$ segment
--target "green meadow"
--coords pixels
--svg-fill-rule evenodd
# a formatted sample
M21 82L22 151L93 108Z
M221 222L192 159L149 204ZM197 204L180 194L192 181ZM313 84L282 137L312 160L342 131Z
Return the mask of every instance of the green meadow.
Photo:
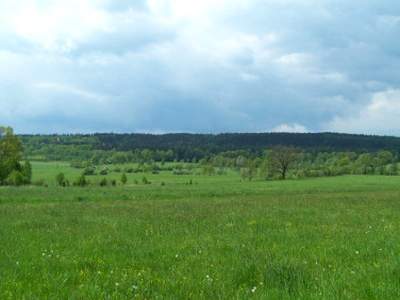
M7 299L294 299L399 299L400 293L400 176L349 175L336 177L295 180L265 181L260 180L242 181L237 172L228 170L222 175L197 175L195 169L191 174L175 175L170 171L161 171L157 174L143 174L127 173L127 183L123 186L120 181L122 172L110 172L107 176L95 175L86 177L92 183L85 187L60 187L56 185L55 176L62 171L71 182L83 171L62 163L33 163L33 183L41 177L48 187L0 187L0 299ZM117 180L117 186L100 187L97 183L104 177ZM141 183L144 175L150 184Z

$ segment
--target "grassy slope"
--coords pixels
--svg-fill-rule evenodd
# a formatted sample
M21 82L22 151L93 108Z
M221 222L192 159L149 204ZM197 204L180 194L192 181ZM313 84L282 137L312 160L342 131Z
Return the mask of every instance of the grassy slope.
M161 174L166 185L161 186L156 176L152 185L75 188L0 188L0 298L133 298L169 298L173 299L194 298L296 298L399 298L400 213L399 196L400 181L398 177L350 176L293 181L239 183L237 176L177 176ZM198 184L187 185L189 177Z

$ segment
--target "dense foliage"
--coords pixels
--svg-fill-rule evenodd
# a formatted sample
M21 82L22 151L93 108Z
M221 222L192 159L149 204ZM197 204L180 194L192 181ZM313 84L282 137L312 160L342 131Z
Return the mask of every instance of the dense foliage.
M15 185L20 186L18 185L26 184L30 183L32 175L32 170L29 161L26 161L24 165L21 165L20 161L22 156L23 149L24 149L21 142L16 135L13 134L13 129L10 127L4 127L0 126L0 185L6 184Z
M197 173L202 174L223 173L224 168L236 169L244 179L250 180L256 176L266 179L285 178L290 170L290 178L340 175L341 174L382 174L395 175L398 171L398 150L400 146L400 137L354 135L330 133L310 133L306 134L284 133L237 133L213 135L205 134L166 134L162 135L140 134L125 134L101 133L88 135L28 135L20 136L25 148L25 158L38 161L68 161L75 167L84 169L83 175L93 175L99 167L104 166L98 171L104 175L110 172L105 165L116 164L137 163L146 167L133 170L126 169L127 172L138 171L158 171L161 167L157 163L175 162L180 163L191 163L190 168L198 168ZM181 165L175 174L181 174L186 172Z
M226 152L232 156L242 150L246 154L259 155L263 151L279 145L297 147L313 153L326 152L340 152L349 151L358 153L375 152L382 150L397 152L400 147L400 138L385 136L374 136L328 133L230 133L214 135L208 134L189 134L185 133L157 135L147 134L127 134L99 133L88 135L21 135L20 137L26 149L26 156L32 156L37 159L68 160L75 158L91 157L94 151L130 152L137 157L139 150L141 156L145 159L150 157L155 160L178 161L183 160L190 161L220 154Z

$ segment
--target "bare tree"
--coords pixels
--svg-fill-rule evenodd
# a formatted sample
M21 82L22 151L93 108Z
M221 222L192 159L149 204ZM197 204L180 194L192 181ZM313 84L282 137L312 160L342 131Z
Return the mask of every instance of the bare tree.
M289 170L290 166L296 158L297 156L297 152L295 148L291 147L277 146L272 150L270 164L271 162L271 167L273 168L274 172L279 173L282 179L286 179L286 175L288 170Z

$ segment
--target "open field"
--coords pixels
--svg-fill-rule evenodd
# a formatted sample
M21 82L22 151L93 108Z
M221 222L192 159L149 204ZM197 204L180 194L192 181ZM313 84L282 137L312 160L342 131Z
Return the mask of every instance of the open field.
M398 299L400 294L400 177L380 176L348 176L302 180L239 182L239 175L232 173L220 176L188 175L176 176L166 173L146 175L152 184L129 185L136 177L139 181L142 175L128 174L128 185L113 187L57 187L51 182L61 169L72 181L80 172L63 165L42 165L34 165L34 178L44 178L50 187L0 188L0 299L106 298L121 299L154 299L158 298L175 299L199 298L244 299L305 299L314 298L337 299ZM119 180L121 173L111 173L115 178Z

